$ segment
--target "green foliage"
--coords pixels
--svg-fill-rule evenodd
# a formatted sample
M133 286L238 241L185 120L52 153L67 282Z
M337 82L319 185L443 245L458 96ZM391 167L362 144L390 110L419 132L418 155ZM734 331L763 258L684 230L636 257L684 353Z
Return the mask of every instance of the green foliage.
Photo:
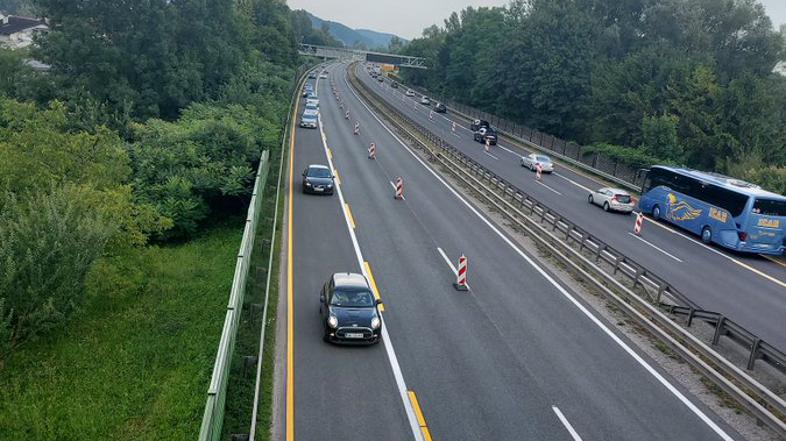
M114 227L98 212L87 210L83 198L83 190L75 186L69 185L64 188L54 188L49 192L19 200L11 194L5 194L0 213L0 260L2 267L0 274L0 301L3 305L1 324L9 327L0 332L9 340L2 345L13 348L46 331L61 324L81 306L84 295L84 284L85 278L94 261L103 250L104 245L114 232ZM9 353L0 353L1 358Z
M664 161L652 156L646 154L639 149L609 144L597 143L583 149L582 152L585 155L590 155L594 153L599 153L605 156L619 161L622 163L627 164L635 168L644 168L656 163L664 163Z
M431 69L404 71L405 80L463 102L557 136L584 144L605 144L635 147L658 162L673 161L697 168L727 172L728 159L746 158L756 150L768 164L786 165L786 78L771 73L778 62L784 60L786 39L774 29L762 6L754 0L516 0L504 8L468 8L445 19L444 27L431 26L401 50L405 54L428 57Z

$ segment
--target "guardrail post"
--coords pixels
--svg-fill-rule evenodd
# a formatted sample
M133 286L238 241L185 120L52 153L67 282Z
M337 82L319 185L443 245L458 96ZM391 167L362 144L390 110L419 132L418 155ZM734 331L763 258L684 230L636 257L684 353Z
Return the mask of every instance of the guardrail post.
M658 288L655 302L657 306L659 304L660 304L662 296L665 291L668 287L668 285L666 284L661 284Z
M718 344L721 335L725 335L724 328L726 319L724 315L720 315L718 319L712 340L711 344L714 346Z
M761 338L755 338L752 345L747 367L748 370L753 370L755 362L758 357L758 352L761 341Z
M689 311L686 322L686 326L689 327L691 326L692 322L695 312L696 311L694 307L691 306L689 310Z

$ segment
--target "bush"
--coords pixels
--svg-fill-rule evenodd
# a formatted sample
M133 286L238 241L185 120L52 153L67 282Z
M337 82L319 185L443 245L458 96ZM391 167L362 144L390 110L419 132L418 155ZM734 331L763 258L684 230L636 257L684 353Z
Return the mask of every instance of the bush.
M0 279L0 336L4 339L0 346L11 349L63 322L78 309L82 302L85 278L95 259L99 256L115 230L98 212L85 209L83 189L70 185L63 188L54 188L48 193L20 199L9 193L4 196L0 214ZM0 354L0 360L9 354L5 351Z
M637 168L644 168L655 164L667 162L647 154L640 149L633 148L609 144L597 143L583 149L583 154L599 153L616 160L626 165Z

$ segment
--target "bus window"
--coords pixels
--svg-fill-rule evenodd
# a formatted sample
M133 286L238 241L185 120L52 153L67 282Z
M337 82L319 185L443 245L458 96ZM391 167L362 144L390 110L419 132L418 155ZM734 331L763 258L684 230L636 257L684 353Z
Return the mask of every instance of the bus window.
M699 198L714 206L725 209L734 217L740 216L744 211L750 197L743 194L714 185L708 184L703 188L701 197Z
M782 200L766 199L755 199L753 206L753 213L769 216L779 216L786 217L786 201Z

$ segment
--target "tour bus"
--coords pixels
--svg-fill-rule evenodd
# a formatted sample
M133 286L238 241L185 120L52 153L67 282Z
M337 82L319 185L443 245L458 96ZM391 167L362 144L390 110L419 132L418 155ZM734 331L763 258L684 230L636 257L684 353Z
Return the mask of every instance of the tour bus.
M786 197L766 191L755 185L725 176L688 169L654 165L648 172L643 185L639 208L642 212L651 214L654 219L662 219L700 236L704 243L713 242L727 248L744 252L778 255L783 254L786 244Z

